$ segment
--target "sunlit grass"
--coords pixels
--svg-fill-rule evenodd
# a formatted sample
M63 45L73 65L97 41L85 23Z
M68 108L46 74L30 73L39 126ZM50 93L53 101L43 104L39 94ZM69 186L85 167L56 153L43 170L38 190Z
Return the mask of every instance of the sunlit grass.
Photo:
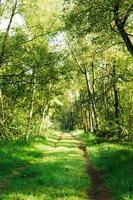
M81 152L78 148L77 142L71 138L67 132L61 141L58 141L59 137L61 133L57 132L47 134L47 137L40 137L32 138L32 140L29 144L25 144L21 145L16 143L12 144L6 144L3 150L1 148L1 152L6 151L6 156L8 157L3 157L3 160L1 160L2 166L5 166L5 169L1 175L3 178L3 182L5 182L5 187L2 191L0 198L2 200L87 200L87 190L89 186L90 181L86 174L85 169L85 163ZM11 175L13 171L17 170L17 168L22 166L25 165L16 175ZM8 167L9 162L11 164L9 170ZM54 144L58 142L57 146Z
M83 137L83 135L79 137L81 138L85 141L88 148L88 153L89 157L94 165L100 170L104 180L105 184L109 187L113 194L114 200L133 200L133 149L131 146L116 144L106 142L99 144L97 144L96 139L94 136L90 135L86 135L86 137Z

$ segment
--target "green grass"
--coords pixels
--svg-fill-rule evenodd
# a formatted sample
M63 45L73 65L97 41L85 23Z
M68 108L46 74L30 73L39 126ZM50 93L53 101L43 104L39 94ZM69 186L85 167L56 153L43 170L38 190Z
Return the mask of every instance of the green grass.
M77 146L77 141L70 139L68 133L66 133L63 139L58 143L55 148L55 144L58 140L60 133L58 132L49 133L47 137L39 137L32 138L30 143L26 144L21 141L12 142L5 144L1 144L0 153L1 172L0 173L0 184L1 192L0 199L3 200L86 200L88 199L86 190L89 188L90 181L86 174L85 169L85 163L83 158L82 153Z
M95 166L100 170L106 185L109 187L113 194L114 200L133 200L133 148L130 146L126 145L122 145L113 143L105 142L98 144L97 143L96 139L93 135L89 134L84 134L81 132L82 134L78 136L78 138L83 140L86 144L88 150L88 154L90 159Z
M41 136L31 137L30 142L26 143L22 140L7 142L9 143L0 142L0 193L1 191L0 200L88 200L87 191L91 186L91 182L85 171L85 162L82 153L77 147L81 140L85 142L87 147L89 157L92 162L101 172L105 184L109 187L113 194L114 200L133 200L133 148L130 146L104 142L99 144L96 143L96 138L89 134L84 134L83 131L74 131L73 134L78 139L76 140L70 137L70 133L64 133L64 136L62 140L58 141L61 132L53 131L49 131L45 137Z

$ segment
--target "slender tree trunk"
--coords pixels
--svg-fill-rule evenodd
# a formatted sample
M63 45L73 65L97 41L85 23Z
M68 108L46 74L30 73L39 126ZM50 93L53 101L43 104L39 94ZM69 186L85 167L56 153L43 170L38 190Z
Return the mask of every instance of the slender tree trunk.
M89 129L88 119L87 112L86 108L85 107L84 109L83 102L85 102L84 94L80 91L80 95L81 107L82 121L84 130L86 133Z
M118 89L117 91L116 86L117 85L113 84L114 96L114 103L115 113L115 117L116 121L118 121L119 115L119 104L118 93Z
M102 81L103 96L104 108L104 117L106 124L108 120L108 111L107 98L106 84L106 82L103 78ZM102 75L104 78L104 74L102 69ZM104 64L103 63L103 65L104 65Z
M96 106L95 99L95 77L94 64L92 62L91 66L92 72L92 95L94 103Z
M13 19L14 18L17 7L18 1L16 0L13 6L12 11L10 18L9 23L6 30L3 41L1 50L0 55L0 69L2 67L4 59L5 52L6 50L6 46L9 33L12 23Z
M87 131L89 131L89 124L87 112L87 109L85 108L84 112L86 123Z
M102 81L103 85L103 95L104 109L104 115L105 121L107 124L108 120L108 116L109 112L108 106L107 95L106 83L105 80Z
M33 79L32 82L32 86L31 84L32 89L31 100L30 105L30 109L28 119L27 125L26 136L26 141L28 142L31 130L31 122L33 117L34 105L35 95L36 91L35 76L35 68L33 68L32 79Z
M95 112L96 124L96 128L99 129L99 119L97 115L96 104L95 90L95 71L93 61L91 65L92 73L92 96L93 106L95 110L94 114Z
M133 113L132 108L133 98L133 94L131 93L130 92L129 106L128 120L128 133L129 131L128 135L128 139L131 141L133 141L133 135L132 131L133 129L133 125L132 120L133 122L133 118L132 114L133 116L132 111Z
M74 112L73 114L74 105L72 101L70 101L70 105L71 109L70 113L71 123L70 121L71 127L73 129L75 125Z
M90 130L90 132L93 133L94 131L94 122L92 114L92 112L93 111L89 110L89 122L90 126L89 124Z
M0 88L0 96L1 110L1 124L4 125L4 117L5 119L4 110L4 106L2 94L2 90Z
M91 101L91 103L92 111L94 115L96 130L100 129L99 128L98 119L96 109L95 103L92 96L90 86L89 74L87 69L85 66L85 73L84 73L86 81L87 91L88 95L88 99L89 105Z
M0 88L0 105L1 109L0 118L0 122L1 128L0 135L2 139L3 139L7 138L3 132L3 130L5 127L3 126L5 126L4 122L5 118L4 110L4 106L2 94L2 90Z
M83 119L83 123L86 125L84 125L86 132L89 131L89 124L88 120L87 111L85 107L84 109L83 102L85 102L85 98L83 93L80 91L80 95L81 107Z
M41 133L44 126L45 118L47 115L49 111L50 106L50 102L48 102L44 108L42 116L42 119L39 130L39 133Z
M116 123L118 123L119 117L119 105L118 90L116 84L115 77L116 79L116 68L114 63L113 66L113 84L114 98L114 103L115 115Z
M119 98L118 91L116 83L116 67L114 62L113 67L113 85L114 99L114 103L115 117L115 122L117 126L118 132L118 139L120 142L121 136L121 131L119 121Z
M86 123L86 122L83 109L81 109L82 119L82 124L85 134L87 132Z

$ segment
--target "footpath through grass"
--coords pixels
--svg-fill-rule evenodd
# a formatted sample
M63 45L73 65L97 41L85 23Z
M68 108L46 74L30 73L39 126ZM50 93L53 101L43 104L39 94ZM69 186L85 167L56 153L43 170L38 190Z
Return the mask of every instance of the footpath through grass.
M112 193L114 200L133 200L133 146L126 145L122 145L105 141L98 144L96 138L93 136L89 134L85 134L83 133L78 136L79 139L84 141L86 144L89 158L93 164L93 165L97 167L101 173L104 182L112 192Z
M112 193L114 200L133 200L133 149L131 146L115 144L107 142L96 144L96 138L89 134L84 134L80 131L76 131L73 133L74 137L69 133L64 133L52 131L47 136L47 138L39 136L32 138L28 144L23 141L16 141L8 143L0 142L0 200L85 200L90 199L88 196L88 192L92 185L91 181L86 172L86 164L83 156L83 152L78 148L82 140L86 145L89 159L95 167L99 170L101 175L103 178L103 182L109 189Z
M62 137L60 137L61 133L57 132L54 132L49 135L47 139L43 137L39 137L33 138L29 144L25 144L24 142L12 142L9 144L1 144L0 157L0 197L1 200L88 200L87 192L90 182L89 178L86 173L85 168L85 162L82 153L78 148L79 142L75 140L71 137L69 133L65 133Z

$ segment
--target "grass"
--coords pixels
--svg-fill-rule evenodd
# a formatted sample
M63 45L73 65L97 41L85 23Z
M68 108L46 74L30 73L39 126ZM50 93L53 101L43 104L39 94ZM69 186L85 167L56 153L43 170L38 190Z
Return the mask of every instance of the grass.
M0 186L1 192L0 199L3 200L86 200L88 199L86 190L89 188L90 181L86 174L85 169L85 165L83 157L81 151L77 147L77 141L70 139L69 134L70 133L66 133L63 139L59 142L58 140L60 133L58 132L52 132L46 137L39 137L32 138L31 142L27 144L21 141L12 142L5 144L1 143L0 154L1 171L0 174Z
M87 147L89 157L92 162L102 173L105 184L109 187L113 194L114 200L133 200L133 150L132 146L116 144L105 142L98 144L96 142L96 138L89 134L85 134L81 131L74 131L73 134L77 137L77 141L70 137L69 133L64 133L63 139L59 140L60 132L54 131L49 131L46 137L38 136L31 138L29 143L19 140L6 143L2 142L0 144L0 200L88 200L87 191L91 186L91 182L85 171L85 162L81 151L77 147L81 140L85 142Z
M93 135L89 134L83 134L82 131L78 138L83 140L86 144L88 150L88 154L90 159L95 166L101 171L105 184L109 187L113 194L114 200L133 200L133 150L132 146L116 144L114 143L105 142L98 144L97 145L96 139Z

